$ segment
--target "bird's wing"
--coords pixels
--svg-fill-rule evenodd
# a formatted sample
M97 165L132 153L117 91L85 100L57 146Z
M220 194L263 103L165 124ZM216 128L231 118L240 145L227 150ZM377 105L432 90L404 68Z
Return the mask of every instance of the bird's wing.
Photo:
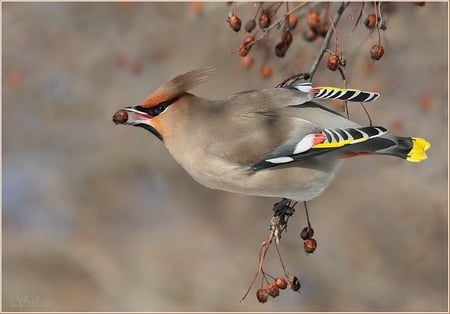
M340 128L332 129L326 128L316 132L308 133L299 137L293 136L287 141L280 146L257 163L251 166L252 170L256 171L280 165L298 161L321 155L334 153L335 157L340 154L359 151L359 149L354 150L355 144L359 144L371 140L380 136L388 132L385 128L378 126L372 127Z

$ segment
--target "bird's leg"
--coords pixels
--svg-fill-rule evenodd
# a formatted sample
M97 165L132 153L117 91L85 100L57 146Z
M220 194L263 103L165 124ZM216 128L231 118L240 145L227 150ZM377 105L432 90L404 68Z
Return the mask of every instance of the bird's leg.
M287 224L290 217L294 215L295 211L295 206L298 202L285 198L284 198L279 202L275 203L273 208L274 214L271 220L271 230L274 230L274 237L277 244L280 241L282 232L287 230Z
M298 203L287 198L283 198L280 202L275 203L273 207L274 214L271 220L270 225L270 230L268 238L262 243L260 248L258 268L252 279L248 289L241 300L242 301L244 300L250 291L258 275L261 273L263 277L267 282L266 273L263 269L264 264L267 252L274 239L275 239L275 245L280 242L282 232L287 230L287 225L289 217L293 216L295 211L294 206ZM277 246L276 245L277 252L281 262L283 269L284 273L287 275L284 264Z

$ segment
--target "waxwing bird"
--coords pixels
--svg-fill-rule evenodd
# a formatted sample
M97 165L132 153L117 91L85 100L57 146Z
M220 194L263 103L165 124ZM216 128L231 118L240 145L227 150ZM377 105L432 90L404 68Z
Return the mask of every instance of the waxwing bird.
M334 178L343 158L369 154L396 156L416 163L427 158L425 151L431 146L424 139L413 137L400 137L389 135L383 126L362 126L317 103L313 99L336 99L359 102L375 100L380 94L351 89L344 89L329 87L314 87L309 83L298 83L285 87L247 91L235 94L223 100L210 100L193 95L187 91L206 80L211 73L211 68L191 71L176 77L159 88L139 105L126 107L116 113L113 117L114 123L141 127L149 131L161 140L178 163L198 182L210 188L259 196L278 197L301 201L308 201L320 195Z

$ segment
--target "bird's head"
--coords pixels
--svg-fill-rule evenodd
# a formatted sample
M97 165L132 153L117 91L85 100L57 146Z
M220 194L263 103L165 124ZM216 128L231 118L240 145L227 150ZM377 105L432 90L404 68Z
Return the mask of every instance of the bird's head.
M172 110L173 111L175 106L179 105L188 94L187 91L199 84L204 82L214 71L212 68L205 68L191 71L178 76L172 79L160 87L139 105L135 106L128 106L118 111L114 114L112 119L115 124L121 124L135 126L144 128L152 133L162 141L164 138L165 120L164 116Z

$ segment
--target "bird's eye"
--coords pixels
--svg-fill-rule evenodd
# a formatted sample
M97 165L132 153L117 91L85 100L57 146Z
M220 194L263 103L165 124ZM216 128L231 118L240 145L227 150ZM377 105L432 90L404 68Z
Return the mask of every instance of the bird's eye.
M153 117L155 117L157 116L166 110L168 106L175 102L180 98L178 97L176 97L162 102L157 105L150 108L145 108L141 106L136 106L135 109L146 113Z

